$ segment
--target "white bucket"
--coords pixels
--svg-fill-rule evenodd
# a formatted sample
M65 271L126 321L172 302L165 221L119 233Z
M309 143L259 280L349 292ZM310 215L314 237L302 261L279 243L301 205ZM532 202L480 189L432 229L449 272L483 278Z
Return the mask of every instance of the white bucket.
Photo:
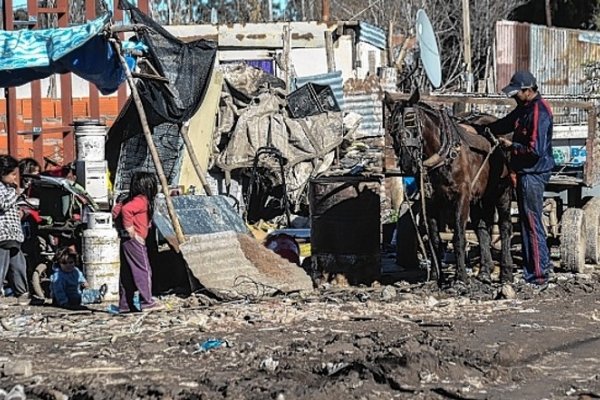
M75 128L77 159L79 161L101 161L105 159L105 145L107 132L107 128L103 125L81 124L76 124Z
M120 252L120 240L116 229L88 229L83 232L82 252L83 270L85 276L91 288L99 289L102 284L107 284L107 291L104 299L110 301L119 300L119 294Z
M87 225L88 229L113 229L112 218L112 214L108 212L90 212L87 217Z

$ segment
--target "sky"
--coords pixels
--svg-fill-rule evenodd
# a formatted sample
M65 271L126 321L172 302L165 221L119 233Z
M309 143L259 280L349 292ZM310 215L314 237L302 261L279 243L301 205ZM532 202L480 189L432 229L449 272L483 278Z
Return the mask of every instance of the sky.
M25 8L27 4L27 0L13 0L13 9L15 10L21 8ZM272 0L275 7L278 3L279 4L279 8L280 10L284 10L287 3L287 0ZM109 6L113 4L109 1ZM170 0L174 2L178 0Z

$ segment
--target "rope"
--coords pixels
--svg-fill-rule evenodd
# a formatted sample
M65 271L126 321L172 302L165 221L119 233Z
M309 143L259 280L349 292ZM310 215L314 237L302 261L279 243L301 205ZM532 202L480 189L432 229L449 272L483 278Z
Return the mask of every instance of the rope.
M470 188L470 192L472 191L474 186L477 181L482 170L484 166L488 161L491 155L499 145L498 139L493 135L488 127L486 127L484 136L489 140L490 140L495 144L491 147L482 163L479 168L474 178L471 183Z

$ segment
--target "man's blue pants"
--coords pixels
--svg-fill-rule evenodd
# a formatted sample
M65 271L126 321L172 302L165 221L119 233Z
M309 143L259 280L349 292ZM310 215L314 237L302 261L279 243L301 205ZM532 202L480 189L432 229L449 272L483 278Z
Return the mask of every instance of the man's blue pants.
M542 220L543 206L543 195L545 187L550 178L550 172L541 174L526 174L518 175L517 180L517 198L521 228L523 263L523 277L528 282L541 284L546 282L551 268L550 256L546 241L546 236Z

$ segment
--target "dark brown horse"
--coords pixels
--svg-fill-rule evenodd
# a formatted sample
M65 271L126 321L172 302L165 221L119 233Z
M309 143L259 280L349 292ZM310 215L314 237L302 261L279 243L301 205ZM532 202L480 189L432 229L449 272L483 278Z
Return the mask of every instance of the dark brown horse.
M512 259L510 253L511 222L510 217L511 186L510 178L503 153L499 147L493 148L491 143L469 126L455 123L445 110L433 108L419 101L419 96L417 92L407 101L386 100L390 114L387 127L393 138L401 169L407 175L422 176L425 183L427 221L431 238L439 266L443 250L439 232L446 224L454 229L453 244L457 265L457 280L467 281L466 264L466 230L469 217L477 234L481 255L480 280L490 283L490 273L492 269L491 234L495 212L497 210L501 237L501 282L512 281Z

